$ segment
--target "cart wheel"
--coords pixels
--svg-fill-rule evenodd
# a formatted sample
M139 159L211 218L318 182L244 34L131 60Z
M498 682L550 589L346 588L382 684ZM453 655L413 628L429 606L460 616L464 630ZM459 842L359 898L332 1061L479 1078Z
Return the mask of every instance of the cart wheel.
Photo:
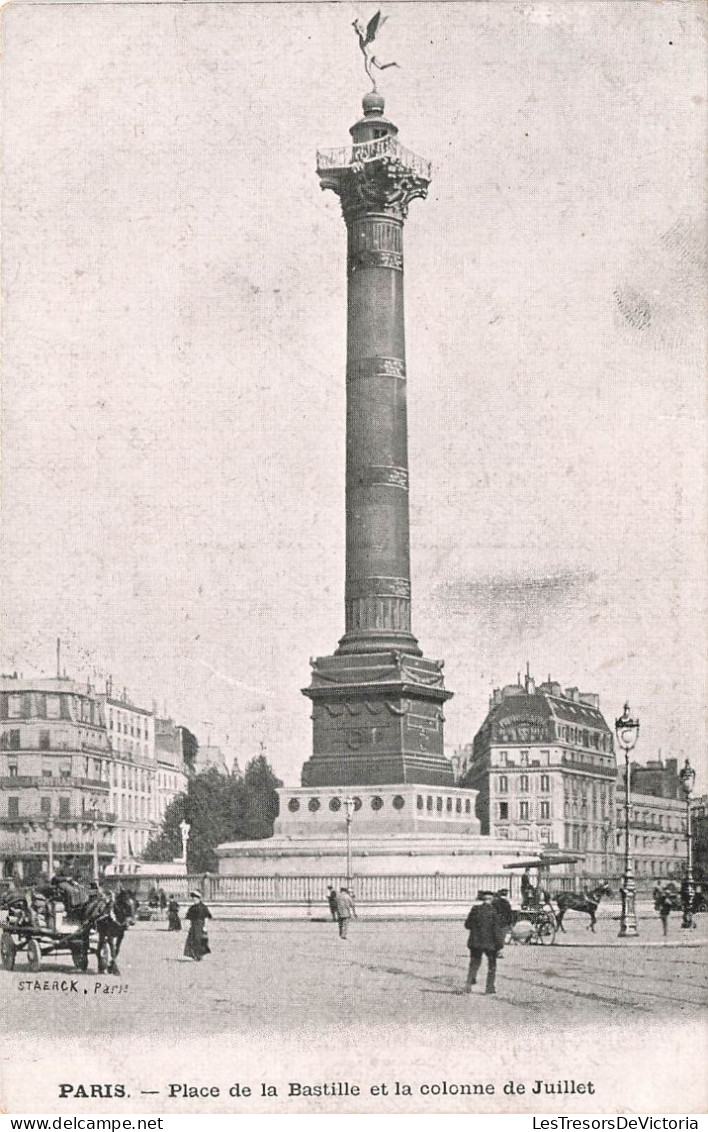
M538 942L543 945L553 945L556 934L556 924L549 918L545 918L538 924L537 931Z
M29 938L27 944L27 952L29 969L34 972L38 971L40 969L41 959L41 951L37 941L33 938Z
M7 931L3 931L0 940L0 956L3 968L10 971L14 969L16 953L17 949L11 934Z
M97 953L98 963L98 969L99 973L104 973L108 972L112 961L112 956L110 947L107 941L104 941Z
M71 945L71 952L72 960L76 969L82 971L86 971L88 968L88 956L85 948L82 943L75 943Z

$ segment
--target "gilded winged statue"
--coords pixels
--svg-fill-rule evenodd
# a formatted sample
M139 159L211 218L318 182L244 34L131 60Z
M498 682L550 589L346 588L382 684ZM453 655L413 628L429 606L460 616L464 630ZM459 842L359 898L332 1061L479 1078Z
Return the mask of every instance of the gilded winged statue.
M398 63L394 62L382 63L373 53L373 45L376 36L388 17L383 17L379 10L369 21L366 25L358 19L352 22L358 37L360 48L364 57L366 72L372 84L372 93L377 93L376 78L372 71L372 67L379 71L392 67L398 67Z

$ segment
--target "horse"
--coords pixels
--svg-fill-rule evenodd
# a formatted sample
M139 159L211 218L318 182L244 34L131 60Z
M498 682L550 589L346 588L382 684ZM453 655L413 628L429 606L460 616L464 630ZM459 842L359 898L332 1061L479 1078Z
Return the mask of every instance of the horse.
M586 913L590 916L590 922L588 926L593 933L595 932L596 915L602 896L612 896L612 890L607 882L602 882L593 889L578 893L570 891L562 891L555 896L555 901L558 907L557 923L561 931L564 931L563 920L566 913L570 910Z
M126 931L135 921L137 902L134 896L128 891L121 889L111 897L109 909L95 920L94 925L98 933L98 973L120 974L116 960ZM110 960L106 967L106 946L110 955Z

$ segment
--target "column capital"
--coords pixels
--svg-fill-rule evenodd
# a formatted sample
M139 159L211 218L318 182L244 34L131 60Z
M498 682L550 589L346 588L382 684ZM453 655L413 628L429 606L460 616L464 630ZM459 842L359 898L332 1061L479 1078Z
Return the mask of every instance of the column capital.
M350 224L360 217L374 212L402 221L406 219L410 203L413 199L426 197L431 176L430 164L404 148L393 134L374 141L362 142L342 149L318 153L317 171L323 189L332 189L340 198L345 221Z

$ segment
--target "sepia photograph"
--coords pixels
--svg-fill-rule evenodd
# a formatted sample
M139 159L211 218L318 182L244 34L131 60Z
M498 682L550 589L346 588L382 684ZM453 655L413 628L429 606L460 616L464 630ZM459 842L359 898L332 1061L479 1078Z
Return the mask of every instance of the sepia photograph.
M706 560L706 5L695 0L393 0L379 9L341 0L12 0L2 8L2 351L0 616L0 1111L7 1114L211 1116L221 1114L678 1114L692 1130L708 1104L708 812Z

